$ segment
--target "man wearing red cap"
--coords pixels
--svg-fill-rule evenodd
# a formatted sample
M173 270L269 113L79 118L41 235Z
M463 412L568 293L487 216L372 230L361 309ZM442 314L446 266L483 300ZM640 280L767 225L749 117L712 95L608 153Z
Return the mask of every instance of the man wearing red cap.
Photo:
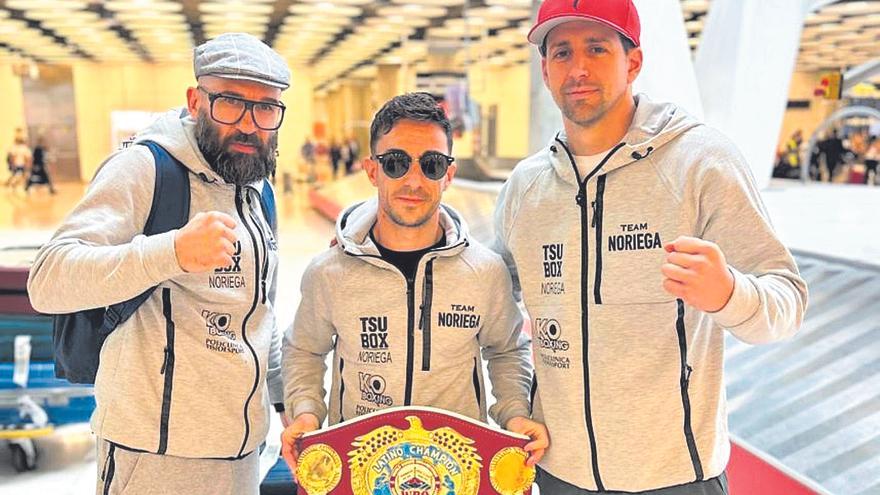
M496 247L509 264L531 319L536 375L533 390L533 418L549 427L552 445L540 464L538 482L543 494L582 494L615 491L664 494L705 494L728 493L724 473L730 452L723 378L724 331L750 343L772 342L794 334L801 324L808 294L790 252L777 240L746 162L731 141L671 104L654 103L644 95L633 95L631 86L642 66L639 16L631 0L544 0L528 40L541 48L543 79L563 115L563 128L545 148L519 164L502 190L495 213Z

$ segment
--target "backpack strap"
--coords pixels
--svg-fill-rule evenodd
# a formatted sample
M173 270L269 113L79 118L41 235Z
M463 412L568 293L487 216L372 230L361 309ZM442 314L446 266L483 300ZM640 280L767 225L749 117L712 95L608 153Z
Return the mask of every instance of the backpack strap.
M143 233L148 236L163 233L183 227L189 220L191 194L188 169L161 146L151 140L138 143L147 147L153 154L156 170L155 188L150 213L146 221Z
M277 211L274 193L274 189L268 179L264 179L262 191L260 195L260 201L263 212L264 215L273 232L273 234L277 239L277 231L278 227L277 222Z
M152 153L156 169L154 190L150 212L147 218L143 231L144 235L155 235L183 227L188 222L190 209L190 186L188 169L161 146L153 141L143 141L136 143L147 147ZM149 297L156 287L151 287L133 299L112 305L107 308L104 318L103 331L108 333L130 317Z

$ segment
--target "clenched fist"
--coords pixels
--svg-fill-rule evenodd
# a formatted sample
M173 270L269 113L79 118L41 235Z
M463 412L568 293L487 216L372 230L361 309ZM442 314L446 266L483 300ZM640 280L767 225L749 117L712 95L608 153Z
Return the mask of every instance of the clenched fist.
M718 245L701 239L681 236L664 247L668 254L660 270L666 278L662 284L666 291L699 310L711 313L719 311L724 308L732 295L734 288L734 279L728 268L725 257Z
M199 273L231 265L237 239L234 230L237 222L230 216L224 213L213 211L198 213L182 228L177 231L174 242L176 257L181 268L185 271L191 273Z

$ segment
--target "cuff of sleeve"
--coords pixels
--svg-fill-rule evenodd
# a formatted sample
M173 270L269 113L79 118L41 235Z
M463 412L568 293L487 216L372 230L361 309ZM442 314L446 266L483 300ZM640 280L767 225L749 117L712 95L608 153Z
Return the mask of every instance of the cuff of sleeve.
M143 236L142 245L142 257L146 274L151 278L154 283L159 284L171 278L186 273L180 266L176 256L174 241L177 229L171 231L150 236Z
M305 400L300 400L293 404L288 404L286 409L291 412L287 413L291 419L295 419L302 414L306 413L310 413L318 416L319 424L323 423L326 413L326 408L322 402L314 401L310 399L303 399Z
M530 416L528 404L513 404L497 411L494 415L495 420L501 428L506 429L508 421L516 417L530 418Z
M272 404L281 404L283 409L284 396L283 385L280 375L275 377L271 377L267 380L267 384L269 399Z
M282 403L274 403L273 406L275 411L279 413L283 413L285 410L284 404Z
M714 321L722 327L726 328L730 328L738 326L750 319L758 311L760 304L759 295L757 289L747 276L731 267L727 267L734 278L734 289L729 301L721 310L710 314Z

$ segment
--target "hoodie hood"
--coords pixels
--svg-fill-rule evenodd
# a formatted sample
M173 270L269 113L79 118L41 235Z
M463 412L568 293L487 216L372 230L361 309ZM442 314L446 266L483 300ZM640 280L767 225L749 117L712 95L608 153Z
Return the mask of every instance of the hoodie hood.
M356 256L379 257L380 254L370 235L370 231L376 222L378 213L378 198L371 199L351 206L339 215L336 225L336 240L339 246L348 254ZM468 228L460 214L452 208L442 203L439 208L440 216L439 221L446 234L446 248L441 248L444 252L455 254L468 244Z
M598 173L605 173L638 161L648 156L690 129L703 124L679 107L671 103L656 103L643 94L635 95L636 111L629 129L618 147L612 148L613 152ZM578 184L574 170L573 157L564 129L550 141L547 152L554 169L565 180L573 184Z
M171 109L159 117L148 127L137 134L134 142L153 141L160 145L190 170L207 182L218 182L225 185L225 182L210 166L199 149L195 135L195 120L189 114L185 108Z

